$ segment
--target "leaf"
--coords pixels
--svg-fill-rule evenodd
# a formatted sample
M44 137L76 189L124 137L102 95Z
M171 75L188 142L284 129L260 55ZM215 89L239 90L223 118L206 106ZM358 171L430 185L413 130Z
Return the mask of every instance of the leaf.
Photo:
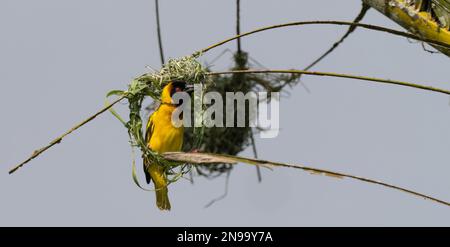
M404 188L383 182L363 177L337 172L321 169L300 165L289 164L256 159L252 159L248 158L221 154L201 153L168 152L161 155L165 158L170 161L185 162L204 165L206 163L212 164L219 163L225 163L232 164L243 163L267 167L273 166L280 167L285 167L304 170L312 174L322 174L334 178L349 178L368 183L380 185L392 189L424 198L446 206L450 206L450 203L424 194Z
M343 179L344 177L342 175L334 174L336 173L331 173L323 171L320 171L314 170L309 172L311 173L309 174L316 175L323 175L335 178Z
M113 90L109 92L108 92L105 99L105 106L111 105L110 104L110 102L108 100L109 97L114 95L117 96L122 96L126 94L126 91L118 90ZM125 127L126 125L126 121L115 111L113 107L110 107L109 110Z

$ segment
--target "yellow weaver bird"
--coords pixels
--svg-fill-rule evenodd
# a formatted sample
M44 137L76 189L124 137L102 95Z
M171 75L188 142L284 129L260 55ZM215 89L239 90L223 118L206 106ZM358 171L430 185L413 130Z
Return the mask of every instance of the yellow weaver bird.
M180 151L183 144L183 137L184 129L183 125L176 127L172 124L172 114L180 104L174 104L172 97L174 93L184 91L188 93L192 91L192 87L187 87L185 82L179 81L174 81L169 83L162 89L161 99L161 103L157 110L150 116L146 128L145 139L148 147L153 151L159 153L174 151ZM168 181L165 172L164 167L158 164L152 163L147 159L145 157L143 163L147 183L154 182L156 197L156 205L161 210L170 210L171 206L168 196Z

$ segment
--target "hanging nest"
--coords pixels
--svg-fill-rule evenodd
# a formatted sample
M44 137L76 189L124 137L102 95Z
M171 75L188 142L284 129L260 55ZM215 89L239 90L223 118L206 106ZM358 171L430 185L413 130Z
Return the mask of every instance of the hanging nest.
M299 74L281 75L247 74L219 75L211 76L206 78L207 71L192 57L187 57L180 60L169 60L168 64L164 66L159 74L146 74L134 80L149 85L148 93L155 101L145 108L151 113L159 106L159 95L164 84L171 80L182 80L188 83L199 83L206 82L205 92L214 91L220 93L224 99L226 92L244 92L242 93L265 91L269 93L274 92L280 92L287 85L292 86L298 82ZM184 135L183 151L188 152L195 150L205 152L221 154L236 155L246 149L252 142L254 131L246 124L246 127L219 127L203 128L185 127ZM200 164L195 166L198 175L207 178L214 178L229 172L232 168L232 164ZM249 64L248 55L246 52L238 52L234 54L234 66L231 70L247 70L253 64ZM191 169L181 169L183 174L187 173ZM249 114L246 114L246 123L249 122L248 118ZM249 112L248 106L246 106L246 113ZM257 128L255 133L262 130ZM235 107L235 114L237 114L237 108ZM191 119L195 119L192 114ZM270 100L269 96L266 100Z
M225 92L242 92L245 94L249 92L257 92L262 90L268 92L270 97L270 92L280 92L285 86L294 84L298 81L299 75L274 75L252 74L234 74L232 75L219 75L211 78L213 83L208 87L207 91L214 91L220 93L225 100ZM246 127L218 127L204 128L203 132L201 145L198 148L199 151L204 152L233 155L237 155L251 145L254 132L248 124L249 109L246 105ZM230 164L206 164L196 166L198 175L208 178L215 178L230 171L234 167ZM234 66L231 70L247 70L250 66L248 59L248 54L245 52L238 52L234 54ZM184 137L184 144L183 151L187 152L195 149L192 144L194 143L195 135L191 128L185 128ZM235 107L235 117L238 109ZM225 108L223 115L225 117ZM257 132L262 130L256 129ZM236 121L234 126L237 126Z

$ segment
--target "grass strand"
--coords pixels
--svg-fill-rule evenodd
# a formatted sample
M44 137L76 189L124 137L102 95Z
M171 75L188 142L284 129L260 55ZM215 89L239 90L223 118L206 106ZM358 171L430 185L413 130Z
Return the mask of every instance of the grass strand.
M282 73L291 74L301 74L317 76L337 77L344 78L362 80L381 83L398 85L408 87L416 88L424 90L436 92L445 94L450 95L450 91L448 90L433 87L419 84L401 81L395 80L375 78L373 77L361 76L346 74L326 72L318 72L299 70L274 70L267 69L263 70L237 70L231 71L211 72L207 74L213 76L213 75L234 74L261 73L273 73L284 74Z
M303 170L318 175L324 175L335 178L348 178L364 182L378 185L413 195L450 207L450 203L446 201L421 193L405 188L380 181L360 176L357 176L345 173L316 168L302 165L276 162L264 160L247 158L243 157L227 155L204 153L169 152L163 154L163 157L171 161L180 162L189 162L195 164L200 164L211 163L209 164L228 162L226 163L235 164L242 163L265 167L275 166L276 167L284 167Z

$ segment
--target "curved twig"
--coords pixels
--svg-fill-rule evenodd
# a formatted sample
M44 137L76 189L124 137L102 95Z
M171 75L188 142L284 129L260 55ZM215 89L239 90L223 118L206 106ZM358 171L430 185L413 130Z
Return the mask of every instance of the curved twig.
M9 174L11 174L33 159L37 157L44 152L53 146L60 143L62 139L87 123L91 121L101 114L108 110L114 105L119 102L126 97L126 95L122 95L122 96L112 102L94 114L73 127L66 132L60 136L56 138L47 145L41 148L34 151L29 158L28 158L16 166L14 168L10 169Z
M450 95L450 91L448 90L412 83L394 80L375 78L370 77L336 73L326 72L318 72L299 70L234 70L236 71L231 71L211 72L207 74L210 75L236 74L257 73L273 73L284 74L282 73L291 74L301 74L319 76L337 77L369 81L381 83L398 85L408 87L416 88L424 90L436 92L445 94Z
M193 53L193 56L199 56L204 53L212 49L234 40L243 37L251 35L256 33L274 29L293 26L314 25L334 25L353 26L382 32L386 32L394 35L401 36L415 40L423 41L432 44L446 48L450 48L450 44L441 42L440 41L424 38L405 32L387 28L368 24L350 22L340 21L303 21L299 22L294 22L269 26L253 30L224 40L220 42L214 44L208 47Z
M318 58L302 70L308 71L310 69L335 50L341 43L343 43L346 38L357 29L355 25L351 25L348 29L346 33L336 42L324 53ZM362 5L361 9L358 15L353 21L355 23L360 23L360 22L366 14L367 12L370 8L371 7L363 2Z

